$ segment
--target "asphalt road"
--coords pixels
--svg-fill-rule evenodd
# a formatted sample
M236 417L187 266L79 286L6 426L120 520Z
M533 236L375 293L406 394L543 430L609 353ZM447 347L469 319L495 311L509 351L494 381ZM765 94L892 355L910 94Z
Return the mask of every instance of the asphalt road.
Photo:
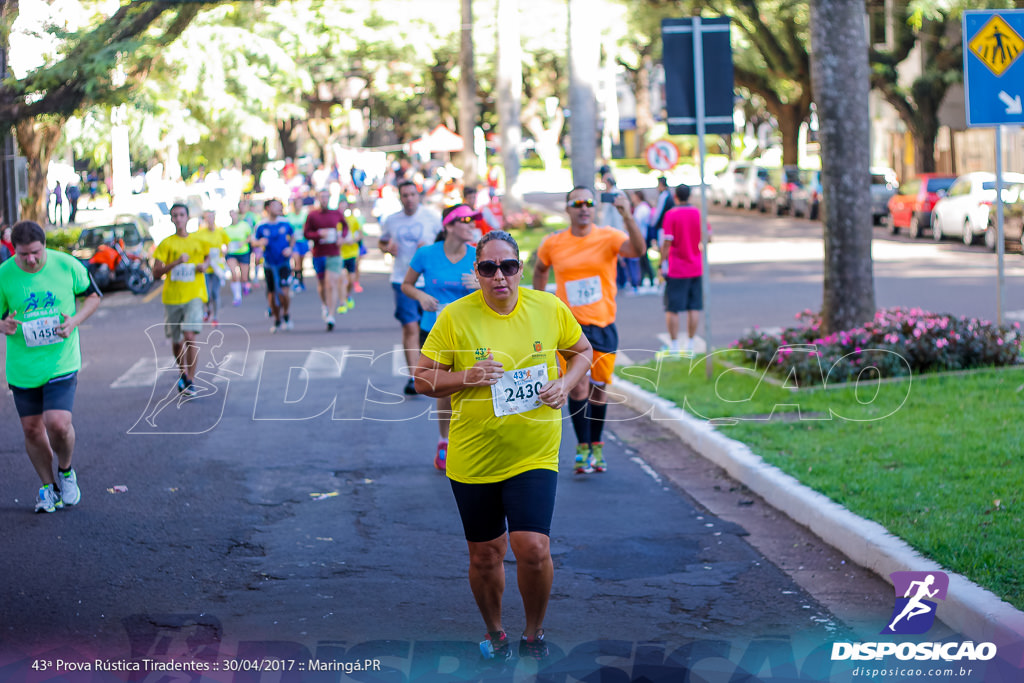
M125 666L147 660L211 667L208 680L340 680L338 671L312 674L313 663L379 661L382 672L353 672L352 680L526 680L538 665L516 660L508 670L479 669L476 647L484 632L467 584L465 546L447 480L430 466L436 437L429 398L401 396L399 337L386 278L370 263L364 276L366 291L332 334L324 333L314 292L296 297L294 332L271 335L258 292L221 315L222 325L201 335L204 394L183 403L172 390L169 345L162 338L160 301L112 293L82 331L84 358L75 412L82 505L51 515L32 514L32 495L38 484L24 454L12 400L0 400L5 475L0 482L0 577L0 680L125 680L126 673L78 674L56 669L56 660ZM891 587L830 555L820 571L835 578L815 596L806 587L805 558L781 541L765 542L770 511L741 491L733 502L754 516L717 513L680 479L666 476L686 449L621 413L610 429L608 474L579 477L563 466L553 533L556 576L546 627L553 654L542 670L555 680L654 680L721 680L761 671L766 680L830 680L829 646L864 623L877 624L891 608ZM815 223L774 219L754 225L745 214L715 215L716 248L724 253L786 254L781 260L727 259L713 266L715 344L726 343L748 325L782 325L820 296L820 265L793 253L813 249ZM620 298L622 345L637 360L656 349L663 322L657 295ZM938 296L934 282L970 298L982 279L917 276L918 260L891 268L905 290ZM923 261L982 271L984 256L943 247ZM511 554L504 615L510 634L523 627ZM190 680L185 674L153 670L131 673L134 681ZM857 580L856 604L842 610L836 585ZM571 428L565 426L562 452L572 452ZM825 551L806 539L808 556L820 557ZM897 249L935 249L896 241Z

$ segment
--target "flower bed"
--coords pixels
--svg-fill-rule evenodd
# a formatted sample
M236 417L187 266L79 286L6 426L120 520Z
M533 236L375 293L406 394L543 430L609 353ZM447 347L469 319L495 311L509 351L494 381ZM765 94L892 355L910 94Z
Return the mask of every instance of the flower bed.
M780 335L767 334L757 328L731 345L742 352L751 364L781 376L797 387L828 385L862 379L890 378L922 373L1010 365L1020 362L1023 337L1019 323L999 326L988 321L927 312L920 309L891 308L879 310L871 321L858 328L822 336L820 315L809 310L797 314L798 326L785 329Z

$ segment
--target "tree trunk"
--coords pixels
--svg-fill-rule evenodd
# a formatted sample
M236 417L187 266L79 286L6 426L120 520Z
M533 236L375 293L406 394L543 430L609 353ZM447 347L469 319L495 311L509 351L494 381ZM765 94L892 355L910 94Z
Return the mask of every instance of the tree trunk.
M506 217L520 210L522 203L522 194L518 184L520 165L520 147L522 136L520 113L522 106L522 67L518 0L498 0L497 16L498 20L498 74L497 78L499 127L500 132L502 161L505 179L505 192L502 202L503 211Z
M21 215L22 220L31 220L45 227L49 221L47 205L48 199L48 189L47 182L48 166L55 148L60 139L66 117L42 116L35 120L21 120L15 126L16 138L22 155L27 159L28 196L22 200Z
M593 187L596 173L597 133L597 109L596 90L600 58L598 36L600 32L593 26L596 14L591 3L584 0L569 0L568 23L570 87L570 129L572 174L574 186Z
M477 89L474 68L474 57L472 0L461 0L461 11L462 21L460 51L460 78L458 86L459 110L459 119L458 132L464 140L464 147L460 157L460 166L463 173L463 182L465 187L478 185L480 172L480 164L474 148L477 113L476 93Z
M869 78L868 49L864 26L864 5L846 0L811 0L812 80L820 124L823 192L824 196L824 288L822 320L826 332L851 329L871 320L875 309L871 253L872 223L869 182Z
M293 117L287 120L281 120L277 122L277 126L282 158L290 158L294 160L298 156L297 131L299 121Z
M645 56L641 61L641 65L635 76L636 122L637 142L640 154L642 154L650 142L650 133L654 126L654 117L651 108L651 59Z
M782 139L782 164L787 165L797 165L799 161L799 137L800 127L804 119L803 110L800 104L781 104L775 113Z

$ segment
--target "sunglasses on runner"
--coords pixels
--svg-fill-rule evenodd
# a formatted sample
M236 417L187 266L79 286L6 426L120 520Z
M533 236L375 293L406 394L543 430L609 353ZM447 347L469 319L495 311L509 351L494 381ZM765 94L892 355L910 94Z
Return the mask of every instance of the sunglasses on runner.
M521 261L514 259L505 259L498 263L492 260L481 261L476 264L479 275L487 278L491 278L495 276L499 268L505 277L510 277L519 273L521 266Z
M595 203L593 199L579 199L570 201L566 205L571 208L594 207Z
M473 216L462 216L454 219L450 222L469 224L476 222Z

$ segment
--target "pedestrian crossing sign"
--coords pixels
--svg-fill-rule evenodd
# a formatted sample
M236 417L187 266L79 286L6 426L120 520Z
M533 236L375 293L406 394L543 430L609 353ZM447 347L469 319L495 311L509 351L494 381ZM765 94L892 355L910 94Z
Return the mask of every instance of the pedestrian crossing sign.
M1024 41L1004 19L996 14L982 27L970 41L968 45L969 49L995 76L1000 77L1014 62L1024 49Z

